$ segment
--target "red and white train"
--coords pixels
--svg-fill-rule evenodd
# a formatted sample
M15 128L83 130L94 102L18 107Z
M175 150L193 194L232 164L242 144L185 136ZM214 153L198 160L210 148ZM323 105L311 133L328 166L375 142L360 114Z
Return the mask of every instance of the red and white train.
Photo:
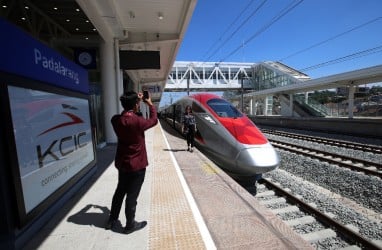
M277 168L280 162L280 157L276 151L264 135L249 118L234 107L233 105L217 95L206 93L202 93L185 97L168 107L161 114L176 130L180 131L182 118L187 105L191 106L197 122L197 132L195 136L195 141L199 150L213 161L228 174L235 179L247 180L253 178L263 173L268 172Z

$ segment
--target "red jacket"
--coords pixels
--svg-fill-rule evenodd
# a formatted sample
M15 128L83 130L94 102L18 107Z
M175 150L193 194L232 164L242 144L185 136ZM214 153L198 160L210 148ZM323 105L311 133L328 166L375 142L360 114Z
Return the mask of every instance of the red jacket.
M149 106L150 114L150 118L146 120L145 118L137 115L131 111L124 111L119 115L114 115L111 120L112 125L117 136L118 140L115 162L116 168L124 172L134 172L145 168L148 164L144 132L158 123L156 110L154 106Z

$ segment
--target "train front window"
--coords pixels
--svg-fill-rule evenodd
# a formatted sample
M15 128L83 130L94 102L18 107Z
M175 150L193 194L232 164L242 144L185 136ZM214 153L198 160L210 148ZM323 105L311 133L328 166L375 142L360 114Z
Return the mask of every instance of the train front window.
M233 118L242 117L242 113L236 109L233 105L226 101L222 99L212 99L207 102L207 103L219 117L226 117Z

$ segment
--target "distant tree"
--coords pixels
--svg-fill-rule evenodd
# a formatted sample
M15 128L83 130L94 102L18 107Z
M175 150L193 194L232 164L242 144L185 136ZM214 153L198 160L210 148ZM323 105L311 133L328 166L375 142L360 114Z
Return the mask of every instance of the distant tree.
M370 93L372 95L382 94L382 86L373 86L372 88L371 86Z
M309 95L311 98L322 104L324 104L330 102L336 94L334 91L326 90L322 90L324 91L315 91Z
M345 100L347 99L347 97L339 95L335 95L337 96L333 96L330 101L333 103L340 103Z

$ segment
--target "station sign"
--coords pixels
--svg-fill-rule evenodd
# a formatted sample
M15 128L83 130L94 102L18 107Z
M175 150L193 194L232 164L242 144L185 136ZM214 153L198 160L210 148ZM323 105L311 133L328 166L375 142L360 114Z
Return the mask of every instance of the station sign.
M87 94L89 92L88 77L88 72L72 61L64 57L52 49L46 46L17 27L0 18L0 29L2 36L0 40L0 52L1 56L0 65L0 71L11 73L24 76L52 84L64 88L80 92Z

